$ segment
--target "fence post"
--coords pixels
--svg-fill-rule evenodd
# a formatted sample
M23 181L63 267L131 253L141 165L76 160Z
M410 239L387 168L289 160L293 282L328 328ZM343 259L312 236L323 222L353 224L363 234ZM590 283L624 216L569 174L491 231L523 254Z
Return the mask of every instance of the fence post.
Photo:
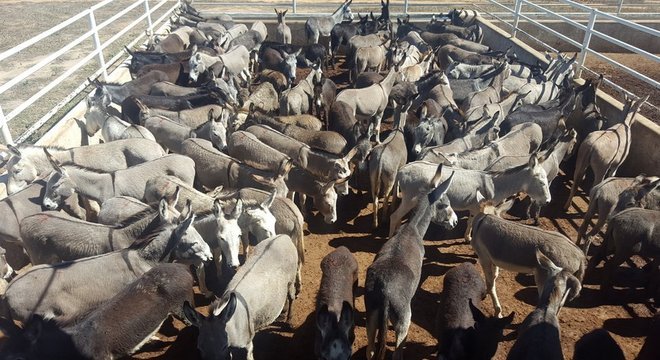
M0 142L6 145L11 144L13 144L13 140L3 111L1 107L0 108Z
M408 14L409 1L408 0L404 0L404 14Z
M93 37L94 47L97 52L98 60L100 64L104 81L107 81L108 76L105 62L102 50L101 49L101 44L98 32L96 21L93 10L90 7L89 12L89 22L90 28L93 32Z
M587 54L587 50L589 47L597 15L595 9L592 9L591 11L587 28L585 31L584 37L581 49L578 60L578 67L576 70L574 78L580 78Z
M620 16L620 15L624 1L625 0L619 0L619 3L617 7L616 15L619 16Z
M150 8L148 0L144 0L145 13L146 13L147 17L148 29L146 30L151 31L153 27L153 26Z
M292 7L294 15L296 12L297 14L297 0L292 0Z
M516 38L517 34L520 16L522 5L522 0L516 0L515 4L514 13L514 19L512 37Z

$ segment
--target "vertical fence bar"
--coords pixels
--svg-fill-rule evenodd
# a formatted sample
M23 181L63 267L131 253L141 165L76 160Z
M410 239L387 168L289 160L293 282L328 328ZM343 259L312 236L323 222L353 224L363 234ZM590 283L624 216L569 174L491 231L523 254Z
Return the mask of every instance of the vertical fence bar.
M516 0L515 4L514 13L514 19L512 37L516 38L517 34L520 16L521 11L522 7L522 0Z
M297 0L292 0L292 7L294 15L296 12L297 14Z
M408 14L409 2L408 0L404 0L404 14Z
M102 50L101 49L101 44L98 32L96 21L93 10L90 7L89 14L89 22L90 28L93 32L93 37L94 47L97 52L98 60L100 64L104 81L107 81L108 76L105 62Z
M616 15L619 16L620 16L620 15L624 1L625 0L619 0L619 3L617 7Z
M596 11L593 8L591 11L587 28L585 31L584 37L581 49L578 60L578 67L576 70L574 78L580 78L587 54L587 50L589 47L597 15Z
M0 123L2 124L0 127L0 142L6 145L11 144L13 144L13 140L3 111L1 107L0 108Z
M146 12L147 18L147 22L148 26L147 30L150 31L152 31L153 25L150 8L148 0L144 0L145 14Z

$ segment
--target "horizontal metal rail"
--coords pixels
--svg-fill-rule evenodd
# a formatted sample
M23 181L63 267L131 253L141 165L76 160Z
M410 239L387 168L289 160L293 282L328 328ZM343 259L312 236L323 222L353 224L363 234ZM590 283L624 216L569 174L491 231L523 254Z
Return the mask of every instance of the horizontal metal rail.
M166 21L179 5L179 1L162 0L153 7L149 7L149 0L138 0L130 4L98 25L95 20L94 11L99 9L113 2L115 0L105 0L77 14L55 26L0 54L0 61L6 60L26 49L63 30L86 17L90 19L90 29L83 34L0 86L0 94L3 94L85 41L90 38L94 40L94 50L68 68L61 74L44 86L6 115L0 106L0 139L4 144L13 142L7 123L33 105L56 87L85 66L97 56L101 67L94 71L93 78L106 73L109 68L126 55L123 48L107 63L104 58L103 51L127 33L135 28L146 19L147 25L144 30L149 30L157 24ZM19 136L18 141L24 141L70 101L89 85L86 79L43 116L29 127L27 131ZM109 39L102 43L99 39L99 32L132 12L142 4L145 11L138 18L114 33ZM152 15L169 2L174 4L156 22L152 22ZM128 45L132 46L145 36L142 33Z

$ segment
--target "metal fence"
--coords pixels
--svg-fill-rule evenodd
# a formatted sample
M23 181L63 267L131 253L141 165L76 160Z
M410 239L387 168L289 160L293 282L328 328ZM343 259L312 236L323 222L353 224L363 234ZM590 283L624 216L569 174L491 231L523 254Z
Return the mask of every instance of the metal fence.
M520 27L520 20L524 20L532 24L536 27L553 35L565 42L574 46L579 49L578 66L575 76L579 78L584 70L596 74L584 65L588 55L594 56L598 59L607 63L635 78L643 81L656 89L660 89L660 82L627 66L622 64L590 47L591 41L594 36L648 59L660 65L660 57L597 30L594 27L598 20L605 20L617 23L629 29L651 35L656 39L660 39L660 31L594 8L569 0L555 0L560 4L571 7L573 11L580 13L588 18L587 25L583 24L563 14L555 12L545 6L540 5L528 0L515 0L512 7L503 4L496 0L487 0L491 3L511 14L512 18L508 21L494 13L489 14L511 28L511 33L514 38L520 33L524 33L531 39L549 50L556 51L550 45L523 31ZM556 20L560 20L584 32L582 41L576 41L538 21L538 12ZM619 91L635 95L641 95L608 80L604 79L605 83ZM659 105L648 102L646 103L657 110Z
M122 50L111 58L106 60L103 51L128 32L134 29L152 30L166 21L178 5L178 1L164 0L157 2L153 0L137 0L104 21L97 24L95 13L116 0L105 0L75 15L61 23L4 52L0 53L0 64L7 65L7 60L40 42L48 41L54 34L67 31L73 24L87 17L89 25L89 30L77 38L23 71L12 79L0 86L0 95L10 91L41 69L49 65L78 45L89 39L93 42L93 51L82 58L74 65L43 86L39 86L38 91L5 115L0 103L0 141L6 144L25 141L28 137L87 87L89 83L85 80L44 115L33 123L26 132L14 139L9 129L8 122L14 119L71 76L79 75L82 79L101 77L107 81L107 71L114 64L126 57L126 53ZM130 12L134 14L139 11L143 14L123 28L117 31L105 42L101 42L100 32ZM80 74L80 70L94 59L98 60L98 68L92 73ZM174 4L157 19L152 19L152 15L168 3ZM139 36L130 43L121 45L133 46L143 39L145 35L143 31Z
M510 26L514 37L523 32L518 26L521 19L531 23L580 49L578 77L583 70L591 71L584 66L587 55L594 56L660 90L659 82L593 50L590 46L591 38L596 36L655 62L660 62L659 57L594 29L594 24L600 19L613 21L635 30L650 34L660 40L660 31L617 17L617 13L635 14L637 8L620 0L605 0L593 5L600 6L603 11L568 0L545 1L541 4L528 0L512 0L507 3L502 0L479 0L472 2L442 2L427 0L390 1L392 15L411 13L420 17L455 7L476 8ZM59 32L64 31L76 21L87 18L89 25L88 31L49 55L0 86L0 95L7 92L36 72L50 64L75 46L88 39L92 40L95 49L44 86L40 86L37 92L5 115L0 103L0 140L4 143L22 142L79 94L90 84L86 80L82 82L43 116L34 122L26 132L14 140L7 124L72 75L78 72L88 63L96 58L98 66L92 74L85 74L82 78L102 76L106 80L108 69L126 56L123 49L107 61L102 51L132 29L138 29L146 23L144 30L151 30L166 22L180 2L172 0L162 0L152 5L157 0L137 0L104 21L97 24L95 12L114 1L106 0L85 10L63 22L0 54L0 64L6 65L6 60ZM315 13L330 12L336 7L336 3L306 2L295 0L278 2L254 1L247 0L243 2L195 2L195 6L201 9L210 6L219 7L225 13L236 7L238 13L247 6L250 10L246 14L259 16L258 7L271 11L273 7L283 8L290 7L300 18ZM539 22L540 17L559 19L583 31L585 35L580 43ZM130 12L134 13L141 10L142 15L125 27L115 33L103 43L98 32ZM351 6L358 9L380 9L379 1L355 2ZM157 20L151 19L156 11L168 3L172 4ZM126 46L132 47L145 37L142 33ZM627 91L618 85L606 80L608 84L621 91ZM578 22L580 17L589 19L586 25ZM549 45L542 43L547 49L554 50ZM262 16L274 16L269 11ZM649 14L649 10L642 13Z

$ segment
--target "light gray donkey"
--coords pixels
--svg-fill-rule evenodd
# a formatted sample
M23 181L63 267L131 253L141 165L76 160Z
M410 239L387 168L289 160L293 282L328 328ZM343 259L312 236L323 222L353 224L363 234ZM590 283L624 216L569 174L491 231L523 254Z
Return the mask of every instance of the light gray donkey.
M354 16L349 6L353 0L346 0L342 5L329 16L309 17L305 23L305 32L308 44L317 44L320 36L329 37L333 27L344 20L351 21L353 20Z
M256 246L253 253L232 279L222 297L211 305L209 316L205 316L196 311L189 303L185 303L184 312L187 319L199 329L197 344L203 359L225 359L238 349L247 349L247 360L254 360L252 341L256 333L269 325L276 320L287 304L287 322L291 320L293 303L296 295L294 286L297 268L296 249L287 235L279 235L263 241Z
M49 159L55 170L48 179L46 192L43 199L43 204L47 209L54 210L59 208L63 200L77 193L100 203L112 197L126 195L140 200L144 199L146 183L151 177L158 175L172 175L176 176L188 184L192 185L195 174L195 164L193 160L185 156L173 154L123 170L119 170L111 173L100 173L88 169L70 165L61 166L57 161L49 155Z
M445 223L454 215L446 193L452 182L453 174L448 179L441 183L442 164L431 181L431 186L423 189L419 205L410 221L385 243L377 255L373 263L368 267L365 284L365 299L367 327L367 359L385 359L388 324L393 323L396 336L396 345L393 359L403 359L403 349L412 317L411 302L419 284L424 254L423 238L431 221ZM440 208L436 207L436 203L442 204ZM375 347L378 336L378 348Z
M605 130L595 131L589 134L580 145L578 152L574 175L570 193L566 203L563 209L568 210L577 191L579 185L585 175L587 168L591 167L594 173L594 186L609 177L615 176L618 169L628 156L632 137L631 127L634 122L637 112L641 106L649 97L649 95L643 98L637 100L629 99L626 93L626 103L623 110L623 122L612 126Z
M102 137L105 142L109 142L122 139L135 138L143 138L155 141L153 134L148 130L142 126L129 123L110 113L108 109L110 105L110 94L103 88L97 88L94 92L90 93L87 98L87 109L85 115L85 128L89 137L94 136L100 129Z
M278 24L276 30L276 35L275 40L284 44L291 44L292 38L291 29L286 25L285 18L288 9L283 11L279 11L276 9L274 9L277 15L278 19Z
M283 93L280 99L280 115L297 115L310 113L312 109L312 103L314 96L314 88L316 84L320 83L322 75L321 64L316 63L312 65L312 70L305 79L303 79L295 86Z

